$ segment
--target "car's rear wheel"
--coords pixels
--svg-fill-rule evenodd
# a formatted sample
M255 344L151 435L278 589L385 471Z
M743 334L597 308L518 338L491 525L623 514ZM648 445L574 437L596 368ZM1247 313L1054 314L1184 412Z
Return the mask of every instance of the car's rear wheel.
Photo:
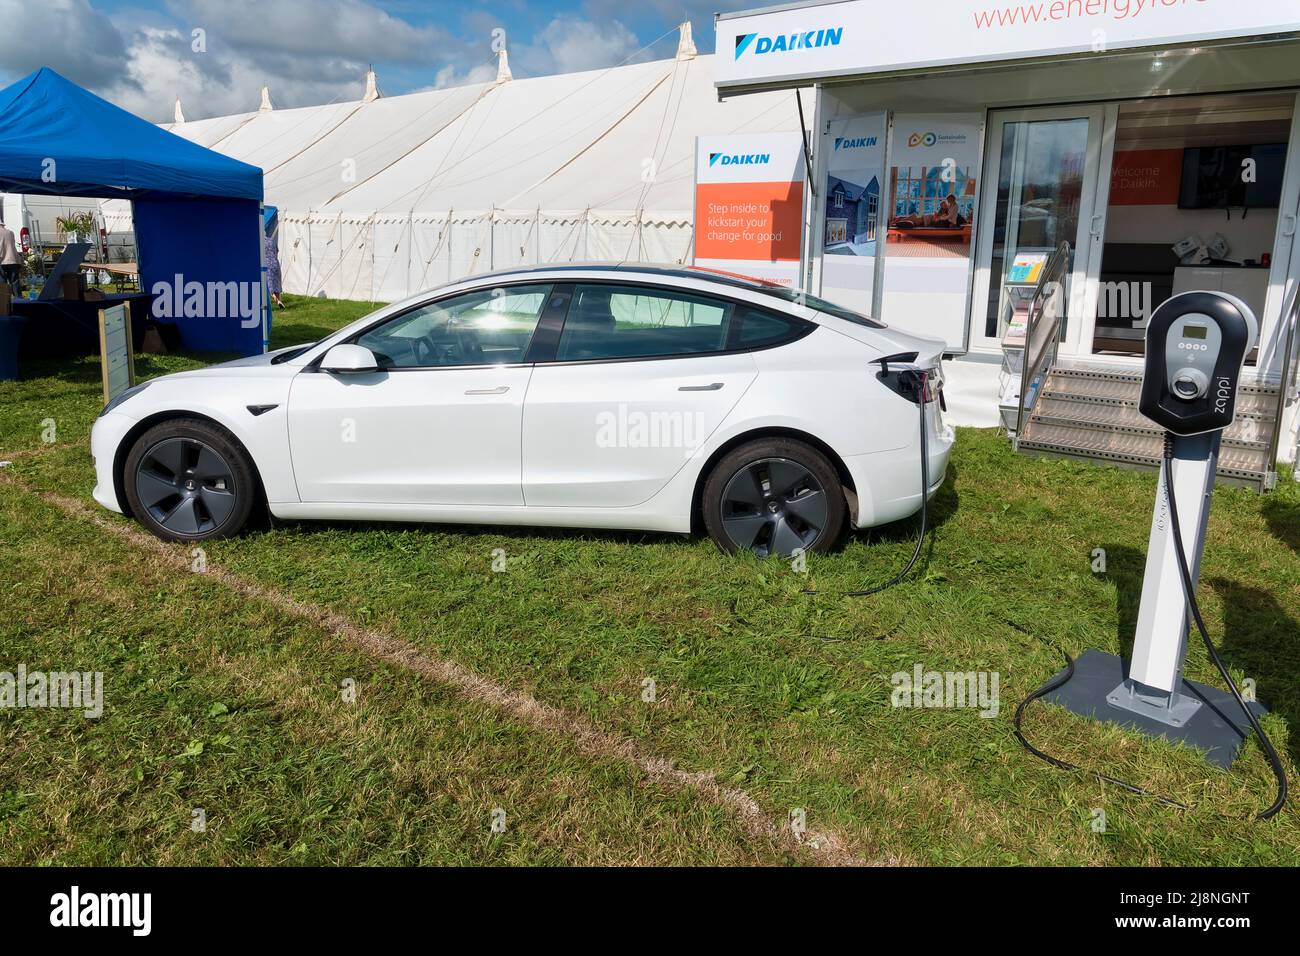
M843 530L847 511L842 486L834 466L814 447L793 439L775 438L754 440L732 450L717 463L706 481L702 498L703 519L710 536L726 552L750 551L760 557L789 556L797 550L806 553L823 553L835 546Z
M221 428L198 419L178 419L161 423L144 432L136 441L126 459L123 477L128 504L139 522L163 540L189 542L236 535L247 524L259 491L251 459L241 446Z

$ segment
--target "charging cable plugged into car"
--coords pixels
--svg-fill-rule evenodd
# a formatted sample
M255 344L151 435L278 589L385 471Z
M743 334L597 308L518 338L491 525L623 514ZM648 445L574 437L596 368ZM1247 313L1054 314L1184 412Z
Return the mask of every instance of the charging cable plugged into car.
M1083 769L1034 748L1021 730L1027 705L1042 698L1079 715L1191 745L1224 770L1231 765L1248 733L1226 715L1239 708L1269 761L1277 781L1276 798L1256 819L1271 819L1286 803L1288 788L1283 762L1258 720L1265 708L1244 697L1211 640L1197 601L1196 590L1223 432L1235 422L1237 393L1246 358L1258 341L1258 322L1248 306L1234 297L1220 292L1190 292L1169 299L1152 315L1147 328L1146 361L1139 411L1166 432L1132 656L1127 669L1119 657L1089 649L1076 661L1065 653L1066 668L1023 700L1014 717L1015 735L1029 752L1065 770ZM1189 623L1195 626L1229 693L1183 678ZM1135 793L1148 794L1144 789L1090 770L1086 773ZM1187 808L1171 799L1156 797L1166 804Z
M938 401L942 409L942 391L934 386L931 372L916 365L919 352L905 352L882 357L873 361L881 367L876 377L895 393L917 405L919 417L919 433L921 493L920 519L915 546L909 559L901 570L883 583L863 589L845 592L840 596L853 598L875 595L895 586L907 578L920 559L929 527L929 500L930 482L927 407L931 402ZM805 589L804 594L817 594L816 589Z
M908 561L896 575L879 585L845 593L845 597L864 597L880 593L898 584L910 574L922 554L929 525L929 491L930 487L927 406L931 401L941 400L940 395L931 394L931 372L914 366L919 354L912 352L888 356L875 360L882 367L877 377L893 390L918 406L921 492L920 520L915 547Z

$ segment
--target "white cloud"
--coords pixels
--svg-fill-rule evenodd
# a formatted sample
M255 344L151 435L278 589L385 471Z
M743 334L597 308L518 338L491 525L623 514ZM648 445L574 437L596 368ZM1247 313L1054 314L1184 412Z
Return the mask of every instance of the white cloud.
M124 40L109 19L92 8L88 0L46 0L34 3L23 0L0 0L0 68L11 80L48 65L75 82L92 88L121 81L121 67L126 51Z
M521 64L530 67L528 74L576 72L610 66L621 62L638 51L643 44L627 27L617 20L600 23L565 15L561 15L552 20L539 34L536 41L523 47L518 58Z
M45 64L148 120L170 122L176 97L180 96L189 120L256 110L261 85L269 85L277 109L360 98L367 66L376 63L382 86L385 63L407 79L442 87L489 81L497 75L491 37L501 19L488 9L464 11L456 37L442 26L418 26L362 0L168 0L165 10L119 7L111 17L96 10L91 0L0 0L0 81L9 81ZM512 30L507 36L513 72L519 77L597 69L622 62L671 55L671 47L660 43L651 53L641 52L642 41L618 19L564 14L553 18L531 38ZM192 30L204 30L203 50L192 49Z
M463 71L453 64L449 64L436 71L434 82L416 91L424 91L489 82L495 79L497 74L497 68L494 64L483 63Z
M388 62L413 63L431 59L450 36L442 28L416 26L361 0L298 0L275 2L260 0L173 0L171 8L176 16L190 26L207 30L210 51L250 52L255 51L328 58L344 58L363 62L380 57Z
M147 27L133 34L126 62L131 81L99 91L135 114L156 121L171 121L174 98L180 96L188 119L253 111L258 107L260 86L270 84L276 105L280 107L359 99L364 89L364 66L328 59L335 72L321 76L267 71L255 57L192 53L189 35L179 31Z

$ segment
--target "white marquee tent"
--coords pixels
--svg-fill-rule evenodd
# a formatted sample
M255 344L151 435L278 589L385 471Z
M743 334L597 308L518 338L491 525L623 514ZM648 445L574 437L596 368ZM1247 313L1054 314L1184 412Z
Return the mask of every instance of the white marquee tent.
M259 112L172 124L172 132L264 169L268 203L279 208L279 251L286 292L386 302L470 274L520 265L578 260L690 262L693 237L694 142L697 135L797 130L800 114L793 91L716 101L711 56L697 56L685 24L676 58L579 73L513 80L503 52L496 82L379 98L371 82L365 98L357 102L284 110L272 109L267 95ZM120 209L105 214L112 221L130 213Z

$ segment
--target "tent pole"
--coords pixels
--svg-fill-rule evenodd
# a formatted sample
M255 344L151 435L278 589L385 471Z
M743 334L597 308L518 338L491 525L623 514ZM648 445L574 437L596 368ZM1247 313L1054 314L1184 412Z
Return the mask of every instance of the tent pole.
M269 352L269 336L271 301L268 289L268 266L266 256L266 243L264 203L259 203L258 225L260 260L260 271L262 326L262 354Z

